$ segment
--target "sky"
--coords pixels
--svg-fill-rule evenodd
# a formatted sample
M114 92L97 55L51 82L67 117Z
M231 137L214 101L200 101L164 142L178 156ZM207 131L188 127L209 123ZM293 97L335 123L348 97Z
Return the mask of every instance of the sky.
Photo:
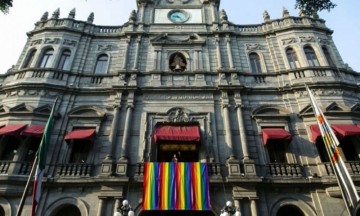
M10 10L9 14L4 15L0 12L0 74L4 73L13 65L15 65L23 49L27 39L26 32L33 30L35 22L39 21L44 12L49 11L49 18L57 8L60 8L60 18L66 18L71 9L76 8L76 15L75 19L85 21L91 12L95 13L94 25L121 25L127 21L131 11L136 8L136 0L13 0L13 6ZM334 30L333 38L343 60L346 63L356 71L360 73L360 54L359 50L360 46L357 42L360 38L360 0L349 0L343 1L337 0L333 0L338 6L330 12L327 11L319 13L320 18L324 19L328 28ZM258 24L263 22L262 14L266 9L272 19L282 18L282 8L286 7L292 16L298 16L298 11L294 9L295 0L221 0L220 9L224 9L227 13L229 21L239 25L254 24Z

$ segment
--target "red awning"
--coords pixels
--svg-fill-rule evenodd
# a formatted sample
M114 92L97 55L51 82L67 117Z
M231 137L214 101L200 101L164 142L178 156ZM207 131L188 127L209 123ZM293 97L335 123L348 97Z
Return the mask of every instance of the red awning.
M289 140L289 142L292 138L292 135L287 131L281 128L266 128L262 129L262 134L264 145L266 145L269 140Z
M24 130L20 133L20 135L25 136L42 137L44 130L45 127L42 125L31 125L29 126Z
M0 135L4 135L15 136L19 135L19 134L21 131L26 125L27 124L16 124L12 125L8 125L4 127L0 128Z
M155 144L159 141L173 141L192 142L200 142L201 140L200 134L200 129L198 125L173 125L161 124L156 126L153 136Z
M318 137L321 137L321 133L320 129L318 125L310 125L311 135L311 140L315 143Z
M70 140L77 140L75 139L82 140L88 140L93 141L95 134L95 129L75 129L67 134L64 139L67 141Z
M349 136L360 135L360 128L355 125L351 124L333 124L332 127L335 132L337 132L338 137L341 139L347 136Z

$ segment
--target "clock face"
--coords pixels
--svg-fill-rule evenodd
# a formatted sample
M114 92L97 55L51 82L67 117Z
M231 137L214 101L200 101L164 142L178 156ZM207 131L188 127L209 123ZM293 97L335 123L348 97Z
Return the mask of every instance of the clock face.
M182 10L173 10L169 12L168 17L172 22L177 23L182 23L186 22L189 18L189 14L186 12Z

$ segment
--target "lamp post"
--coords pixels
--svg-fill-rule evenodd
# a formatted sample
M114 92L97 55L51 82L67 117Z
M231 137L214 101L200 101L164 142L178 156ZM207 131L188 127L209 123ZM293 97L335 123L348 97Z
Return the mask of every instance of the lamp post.
M116 213L115 211L114 216L133 216L135 215L133 210L132 210L131 206L128 202L127 200L123 200L122 204L121 206L117 208Z
M226 205L221 211L221 212L220 216L241 216L241 214L240 209L233 206L231 201L228 201L227 200Z

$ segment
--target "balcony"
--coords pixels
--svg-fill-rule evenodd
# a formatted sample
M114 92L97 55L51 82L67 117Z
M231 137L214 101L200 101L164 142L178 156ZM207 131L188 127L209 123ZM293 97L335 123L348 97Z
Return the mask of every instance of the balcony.
M303 177L304 175L303 169L301 165L297 164L293 164L277 163L271 163L265 165L267 175L269 176L276 177Z
M60 164L56 165L56 177L90 177L92 173L93 164L79 163L70 163L68 164Z
M7 175L28 175L30 174L33 163L31 162L24 162L6 161L0 161L0 174Z

